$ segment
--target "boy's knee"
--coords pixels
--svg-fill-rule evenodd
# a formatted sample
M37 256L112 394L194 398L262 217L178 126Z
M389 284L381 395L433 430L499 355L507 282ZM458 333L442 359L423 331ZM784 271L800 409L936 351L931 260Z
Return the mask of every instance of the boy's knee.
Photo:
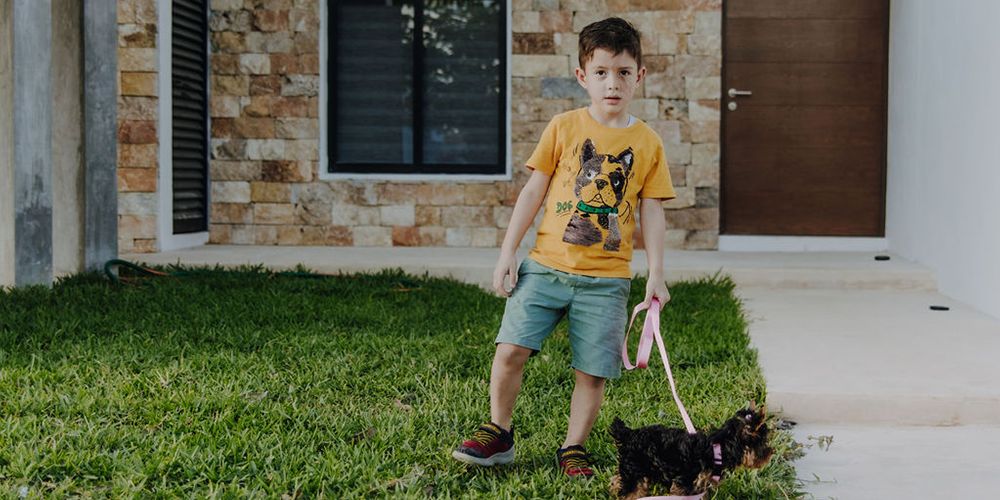
M524 365L532 353L531 349L513 344L505 343L497 343L496 348L495 361L507 366L519 366Z
M576 369L576 384L582 384L593 389L603 389L607 378L592 375Z

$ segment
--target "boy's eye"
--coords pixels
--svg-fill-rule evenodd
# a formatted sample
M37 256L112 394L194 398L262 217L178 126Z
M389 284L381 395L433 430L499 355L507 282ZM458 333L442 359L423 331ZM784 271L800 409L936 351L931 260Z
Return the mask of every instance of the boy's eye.
M599 70L595 73L599 76L604 76L606 74L605 71L601 70Z

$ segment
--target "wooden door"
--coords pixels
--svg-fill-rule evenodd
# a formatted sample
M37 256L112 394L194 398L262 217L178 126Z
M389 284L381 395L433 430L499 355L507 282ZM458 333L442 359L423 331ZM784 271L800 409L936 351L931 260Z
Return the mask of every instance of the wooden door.
M887 84L888 0L724 0L723 5L723 40L721 230L723 234L837 236L883 236L884 230ZM731 95L732 91L750 91L750 95Z

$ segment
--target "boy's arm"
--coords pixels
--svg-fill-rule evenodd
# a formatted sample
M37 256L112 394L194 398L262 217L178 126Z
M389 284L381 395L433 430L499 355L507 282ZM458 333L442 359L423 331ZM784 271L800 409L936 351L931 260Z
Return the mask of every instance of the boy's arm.
M644 304L648 305L654 296L663 305L670 301L670 295L663 278L663 253L665 230L665 219L662 204L663 200L656 198L640 198L640 217L639 222L649 265L649 271Z
M543 202L548 189L551 176L534 169L529 179L520 192L509 223L501 249L501 254L495 269L493 279L494 289L502 296L509 297L517 281L517 273L516 250L535 217ZM506 281L509 281L510 290L508 290Z

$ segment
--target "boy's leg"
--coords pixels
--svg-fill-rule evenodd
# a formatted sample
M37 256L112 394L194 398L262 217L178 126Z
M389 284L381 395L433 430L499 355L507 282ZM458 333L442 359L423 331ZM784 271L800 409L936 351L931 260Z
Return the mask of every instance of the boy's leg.
M508 343L498 343L491 370L490 394L491 402L491 414L492 422L498 425L506 431L510 431L512 415L515 401L521 387L524 368L527 360L532 353L531 349Z
M563 473L570 477L577 477L586 478L594 475L590 460L583 446L594 424L603 400L604 378L593 376L579 370L575 370L575 385L571 403L570 419L566 439L556 454L557 461Z
M541 347L543 341L553 330L564 315L566 306L572 298L573 290L561 280L557 272L530 259L524 259L519 269L517 287L506 303L500 330L495 340L496 349L491 370L490 389L492 422L506 430L510 429L514 405L521 386L524 369L528 358Z
M583 446L596 420L603 400L604 388L606 379L587 374L579 370L575 370L575 385L572 397L569 425L566 438L561 448L576 445Z
M511 432L511 421L514 404L520 388L525 364L533 350L503 341L497 344L491 372L490 394L491 398L491 422L480 426L471 439L464 442L453 451L452 456L460 461L482 466L489 466L508 463L514 459L514 441Z
M575 385L571 403L570 419L565 440L562 447L557 451L557 460L564 474L571 477L590 477L594 475L590 460L583 446L595 422L603 401L605 379L620 376L620 350L626 324L626 308L630 285L630 280L626 278L603 278L579 277L573 301L569 308L569 333L575 372Z
M510 432L513 409L522 383L522 378L526 362L533 352L540 349L542 342L565 314L565 307L572 295L572 289L562 284L555 272L526 258L520 266L517 288L507 301L500 330L495 340L496 348L490 378L491 422L480 426L471 439L462 443L453 453L453 457L464 462L487 466L506 463L514 459L514 440Z
M598 278L580 277L577 292L569 309L569 333L575 372L575 386L572 398L570 420L564 447L568 445L582 445L586 440L601 407L606 379L619 377L621 365L621 347L628 318L626 309L630 286L630 280L626 278Z

